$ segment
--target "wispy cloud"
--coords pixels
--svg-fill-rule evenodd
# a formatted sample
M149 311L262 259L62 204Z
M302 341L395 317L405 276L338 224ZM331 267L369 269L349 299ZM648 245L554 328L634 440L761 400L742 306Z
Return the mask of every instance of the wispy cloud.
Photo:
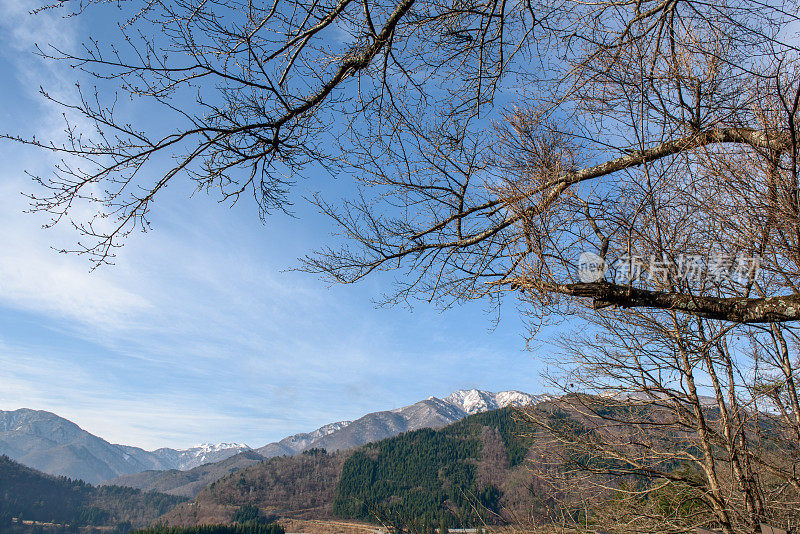
M26 407L53 410L111 441L148 447L187 446L200 441L243 441L255 446L336 420L355 418L370 410L388 409L460 387L535 389L535 362L521 354L516 324L487 335L485 318L471 306L444 316L429 311L373 310L368 298L373 286L329 289L317 279L281 271L328 231L327 221L276 219L263 229L247 205L230 209L201 194L187 201L192 187L176 182L155 206L155 232L134 236L120 254L114 267L91 271L85 258L55 253L49 246L69 246L76 237L66 225L44 232L41 217L23 213L28 204L20 192L33 188L23 170L45 173L53 162L44 154L4 143L0 150L4 162L0 180L0 409ZM61 109L35 102L39 83L68 94L74 72L43 64L30 52L36 38L57 39L62 47L76 46L81 30L76 19L63 20L57 13L28 16L29 3L0 0L5 15L0 27L6 61L15 71L0 85L0 95L6 102L27 102L24 114L10 109L8 128L19 128L49 139L61 136Z

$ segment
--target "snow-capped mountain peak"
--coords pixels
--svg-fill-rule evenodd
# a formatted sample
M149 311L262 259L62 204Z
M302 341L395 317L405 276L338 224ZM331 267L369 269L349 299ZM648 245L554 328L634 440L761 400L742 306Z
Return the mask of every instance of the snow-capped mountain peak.
M342 429L351 424L351 421L342 421L328 424L321 427L314 432L320 436L324 436L332 433Z
M310 448L323 448L329 451L348 449L419 428L439 428L473 414L504 407L530 405L552 398L546 395L532 395L518 391L489 392L476 389L457 390L443 399L434 397L400 408L367 414L353 422L343 421L327 424L311 432L293 435L255 450L242 443L204 443L185 449L160 448L154 451L147 451L137 447L110 443L81 429L78 425L49 412L25 409L0 412L0 453L21 461L28 458L29 466L57 475L64 475L96 483L118 476L149 471L187 470L203 464L222 461L244 452L248 462L258 458L297 454Z
M459 390L454 392L445 398L444 401L459 408L469 415L494 409L498 407L493 393L488 392L475 389L469 390Z
M486 411L510 406L519 407L535 404L544 398L544 396L536 396L518 391L504 391L496 393L474 389L468 390L459 390L454 392L445 398L444 401L459 408L469 415Z
M202 443L185 450L188 451L195 451L204 453L217 452L230 449L251 449L247 444L231 443L222 442L224 443Z
M548 398L546 395L533 395L518 391L510 390L512 391L503 391L496 394L495 397L498 407L503 408L511 406L516 407L522 407L537 403Z
M251 450L251 447L245 444L223 442L221 443L203 443L191 448L175 451L174 456L175 456L176 468L183 470L189 469L203 464L220 461L239 453Z

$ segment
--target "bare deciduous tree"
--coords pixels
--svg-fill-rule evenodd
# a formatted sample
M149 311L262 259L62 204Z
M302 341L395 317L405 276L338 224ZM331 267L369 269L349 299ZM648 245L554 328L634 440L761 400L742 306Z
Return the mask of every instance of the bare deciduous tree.
M725 532L760 532L760 522L795 528L800 520L800 485L797 474L798 463L796 393L795 383L798 365L796 332L780 326L740 328L713 320L685 316L675 312L632 312L595 321L592 334L570 337L552 375L565 394L550 405L527 411L525 417L532 425L537 447L532 465L549 482L565 507L595 507L594 521L613 531L625 528L638 532L693 530L698 525L716 524ZM613 498L616 506L605 506L600 503Z
M421 296L446 303L514 294L533 327L549 317L573 314L593 324L583 340L570 339L562 364L566 405L587 429L535 419L561 465L573 466L571 487L634 496L641 528L683 530L710 520L727 532L756 532L760 520L797 521L800 480L797 476L800 405L796 383L798 365L795 323L800 317L800 200L797 117L800 103L797 6L792 2L649 0L583 2L575 0L274 0L265 3L180 0L120 3L127 18L118 43L90 42L80 53L43 48L44 57L65 60L107 85L155 103L174 119L164 131L144 131L116 113L113 99L99 90L62 104L97 127L89 138L68 123L66 145L12 137L65 155L54 176L37 178L46 192L33 198L34 207L62 220L76 203L89 202L108 225L76 221L89 240L80 248L99 262L109 261L122 236L143 224L162 187L184 175L233 202L242 194L253 194L263 213L282 208L292 182L317 165L346 170L361 182L361 194L338 203L321 192L314 201L335 222L349 244L307 256L303 268L349 284L382 269L404 271L391 302ZM590 251L607 274L582 280L581 255ZM92 0L83 5L63 0L57 7L77 12L103 8ZM678 518L675 506L657 509L655 497L690 508ZM733 269L731 261L757 260L759 269ZM620 499L616 527L632 500ZM646 259L645 272L639 273L633 258Z
M666 309L741 323L793 321L800 317L800 298L797 294L797 113L800 91L797 80L796 7L792 2L724 2L720 4L675 0L616 2L490 0L441 2L437 0L229 3L183 0L176 2L125 2L119 43L88 42L81 53L44 48L43 56L64 60L104 83L160 106L173 120L145 132L116 113L114 97L97 91L62 105L97 126L90 137L68 124L68 144L16 138L68 156L53 176L38 177L46 192L34 197L34 207L61 220L75 203L89 202L104 222L74 221L89 238L80 249L105 262L126 233L147 223L147 215L161 188L182 174L229 200L251 192L264 213L284 207L286 190L314 164L346 168L364 184L364 195L335 206L323 193L317 200L352 242L343 249L328 249L308 258L306 268L351 283L376 270L407 268L396 297L481 298L520 288L533 314L541 316L590 301L596 309L608 306ZM678 254L746 254L760 257L763 279L728 286L689 285L670 276L655 283L580 282L576 264L582 251L596 251L605 259L624 252L676 263ZM95 1L77 4L64 0L56 6L77 12L100 8Z

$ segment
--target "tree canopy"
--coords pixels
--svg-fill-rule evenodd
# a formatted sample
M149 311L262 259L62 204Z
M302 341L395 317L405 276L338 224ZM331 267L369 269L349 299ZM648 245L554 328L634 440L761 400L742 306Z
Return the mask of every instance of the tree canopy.
M53 175L39 177L32 208L52 214L54 223L88 211L93 217L72 221L85 235L77 249L100 263L111 261L125 234L148 225L148 215L167 184L186 178L225 201L252 194L263 216L285 207L292 184L320 167L349 175L361 186L351 198L333 199L323 184L313 200L345 240L304 257L303 269L348 284L380 271L399 271L391 303L420 297L445 304L482 298L496 304L511 293L534 329L549 318L578 315L596 327L567 337L554 384L567 394L589 392L624 406L620 412L597 408L596 396L564 395L572 410L583 415L592 432L572 432L539 419L533 422L554 441L553 454L572 449L598 460L576 469L613 476L644 476L648 483L627 492L678 499L689 492L726 534L757 531L763 519L797 522L800 403L797 386L800 303L800 188L798 4L790 1L598 0L236 0L118 1L119 34L89 41L78 51L41 47L43 57L69 63L97 82L97 90L79 86L76 100L53 99L67 111L67 143L7 136L64 155ZM115 107L120 92L163 109L165 121L133 122ZM76 14L108 9L105 0L60 0L50 7ZM654 440L638 429L668 426L685 446ZM645 528L672 531L667 518L654 512ZM584 480L601 500L614 484ZM689 464L685 471L673 470L675 457ZM628 516L611 514L610 521L633 523ZM649 469L666 457L670 470ZM622 435L607 431L621 424L631 431ZM586 489L568 479L562 490ZM79 129L75 120L95 127L90 134Z
M256 198L262 214L283 209L292 183L319 166L347 172L362 183L361 194L339 202L322 192L315 200L348 240L342 248L328 248L306 257L305 268L350 283L378 270L405 269L394 298L496 299L508 291L523 290L521 299L536 318L582 305L659 308L745 324L800 319L798 288L797 112L800 95L797 78L796 7L792 2L649 0L581 2L569 0L318 0L119 2L119 34L87 42L77 51L41 46L42 56L70 63L98 82L95 89L79 86L76 100L58 101L68 113L66 144L9 136L65 155L53 175L36 177L42 187L33 193L33 208L51 213L55 221L72 218L72 209L87 202L94 217L72 221L85 235L77 248L101 263L109 261L127 233L148 224L148 213L169 181L191 178L199 188L233 201L246 193ZM168 121L140 126L117 110L118 92L159 105ZM734 278L715 276L732 270L729 260L690 266L716 275L696 280L685 277L686 258L756 259L761 276L751 267ZM579 257L584 251L595 254L616 273L589 282L579 279ZM79 14L106 8L100 0L61 0L49 8ZM635 276L622 257L648 258L644 277ZM70 119L89 120L95 131L83 132Z

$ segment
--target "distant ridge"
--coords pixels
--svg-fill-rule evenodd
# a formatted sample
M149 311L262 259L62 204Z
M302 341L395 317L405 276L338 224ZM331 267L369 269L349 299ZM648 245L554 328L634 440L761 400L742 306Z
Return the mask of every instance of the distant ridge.
M325 453L318 449L300 454L272 458L237 471L205 487L192 502L181 504L160 518L159 522L172 527L230 522L230 510L247 503L277 514L283 519L358 521L374 523L389 506L400 517L412 518L419 525L433 525L445 520L453 529L515 522L548 508L549 491L525 462L531 443L511 408L480 411L485 406L475 405L476 413L439 429L420 429L346 451ZM423 405L456 408L443 400L434 398L418 403ZM491 407L496 397L479 396ZM382 413L396 415L407 408ZM296 531L318 532L314 529L303 530Z
M82 429L74 423L50 412L23 408L12 411L0 411L0 455L4 454L22 464L52 475L62 475L92 483L98 483L125 474L130 474L148 470L187 469L209 462L216 462L251 448L246 445L234 444L205 444L182 450L163 448L151 452L137 447L112 444Z
M156 491L176 496L189 497L194 497L206 486L231 473L262 462L265 458L251 449L214 463L207 463L188 470L180 470L174 469L165 471L149 470L138 473L123 475L100 484L107 485L125 486L146 491Z
M311 447L312 443L344 428L351 424L351 421L342 421L325 425L309 433L300 433L289 436L278 442L274 442L257 449L255 451L265 457L271 457L296 454Z
M307 433L298 433L256 449L237 443L204 444L181 450L166 448L149 451L136 447L113 444L82 429L74 423L50 412L25 409L0 412L0 452L23 464L53 475L62 475L92 483L118 484L148 490L152 489L176 495L193 496L204 486L234 470L266 458L295 455L312 448L321 448L330 451L349 449L422 428L440 428L474 414L505 407L531 405L550 398L545 395L533 395L518 391L491 392L474 389L456 391L444 398L432 397L401 408L370 413L355 420L334 422Z
M495 393L473 389L469 390L459 390L446 397L444 401L459 408L468 415L511 406L514 407L521 407L534 404L552 398L547 395L534 395L514 390Z
M408 406L392 410L370 413L352 422L345 421L326 425L310 433L294 435L254 450L266 458L285 455L293 455L312 448L323 448L329 451L348 449L397 435L403 432L423 428L440 428L463 418L469 415L511 406L518 407L535 404L550 397L546 395L534 395L518 391L503 391L497 393L475 389L455 391L443 399L432 397Z

